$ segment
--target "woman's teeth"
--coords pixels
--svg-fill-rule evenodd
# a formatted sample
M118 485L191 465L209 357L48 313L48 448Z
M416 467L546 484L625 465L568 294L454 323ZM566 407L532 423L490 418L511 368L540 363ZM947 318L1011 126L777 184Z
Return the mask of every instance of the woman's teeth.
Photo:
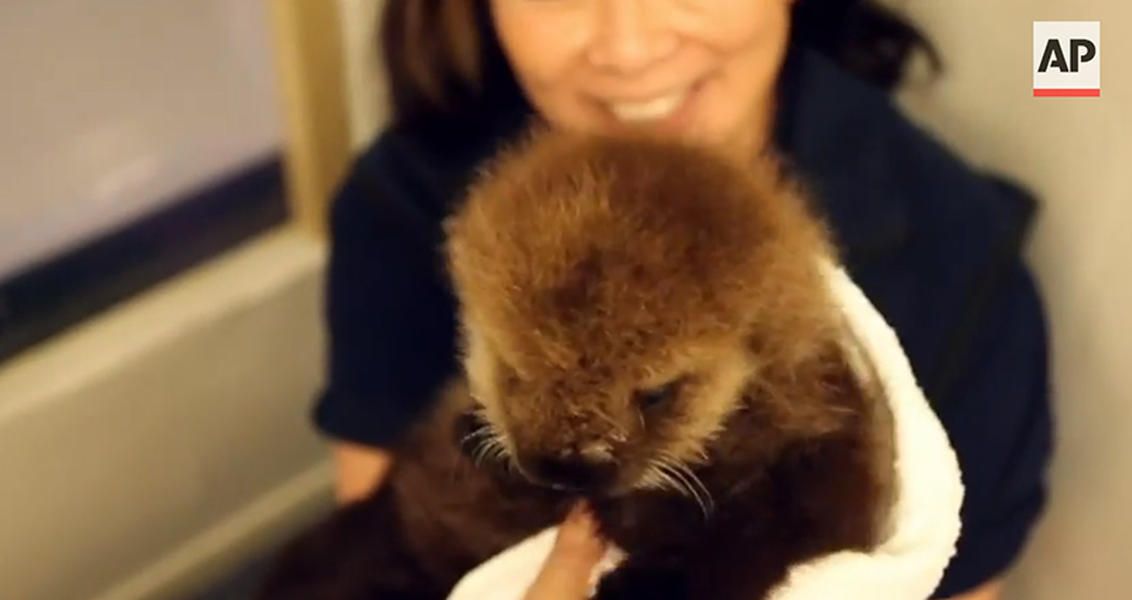
M613 114L622 121L633 122L662 119L674 113L683 103L689 91L685 89L674 93L639 102L611 102L609 106Z

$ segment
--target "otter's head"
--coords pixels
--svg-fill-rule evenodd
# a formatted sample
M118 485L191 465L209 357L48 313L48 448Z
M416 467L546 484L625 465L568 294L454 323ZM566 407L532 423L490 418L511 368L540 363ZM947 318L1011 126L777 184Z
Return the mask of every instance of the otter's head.
M805 353L806 329L820 326L816 253L825 251L820 232L767 164L740 164L702 149L647 139L602 139L543 133L501 155L474 185L467 200L447 223L449 265L459 303L464 371L485 427L473 433L482 451L507 460L532 482L597 494L617 494L644 487L688 487L689 467L705 459L729 417L752 400L744 392L766 363Z

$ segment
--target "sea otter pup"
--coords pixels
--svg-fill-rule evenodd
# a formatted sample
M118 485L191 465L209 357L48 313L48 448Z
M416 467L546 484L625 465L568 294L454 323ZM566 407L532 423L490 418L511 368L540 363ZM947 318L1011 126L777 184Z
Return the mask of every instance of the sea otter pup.
M266 598L441 599L474 566L541 529L558 522L576 498L588 498L606 536L627 553L627 559L601 581L597 598L760 599L785 577L789 565L841 549L868 549L882 536L892 488L893 459L890 414L821 277L820 262L836 260L826 232L806 206L804 190L770 153L745 161L686 144L638 136L600 137L539 130L490 161L445 225L447 264L459 306L461 373L445 386L434 410L403 437L389 481L368 500L340 509L284 549L263 591Z

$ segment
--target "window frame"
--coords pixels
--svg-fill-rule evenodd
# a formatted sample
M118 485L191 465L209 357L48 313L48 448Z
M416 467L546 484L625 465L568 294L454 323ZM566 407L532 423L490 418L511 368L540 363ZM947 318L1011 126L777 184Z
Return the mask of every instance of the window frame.
M325 218L329 201L350 160L351 152L344 56L338 1L310 2L303 0L263 0L269 4L279 101L283 117L283 142L279 151L223 179L164 204L164 208L0 280L0 365L25 351L274 227L295 227L322 240L326 234Z

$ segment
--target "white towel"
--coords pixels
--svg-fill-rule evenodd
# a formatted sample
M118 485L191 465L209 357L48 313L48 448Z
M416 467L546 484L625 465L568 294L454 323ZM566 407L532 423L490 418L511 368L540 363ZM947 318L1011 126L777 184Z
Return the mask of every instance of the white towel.
M785 582L771 592L770 600L921 600L928 597L936 588L953 553L960 530L959 511L963 494L959 465L948 438L917 383L896 334L842 269L830 265L826 270L830 287L848 318L848 322L881 379L894 416L897 484L897 494L888 536L872 553L840 552L793 566ZM449 595L449 600L520 600L536 576L553 544L556 528L549 528L498 554L466 575ZM623 554L613 547L591 575L592 583L617 564Z

